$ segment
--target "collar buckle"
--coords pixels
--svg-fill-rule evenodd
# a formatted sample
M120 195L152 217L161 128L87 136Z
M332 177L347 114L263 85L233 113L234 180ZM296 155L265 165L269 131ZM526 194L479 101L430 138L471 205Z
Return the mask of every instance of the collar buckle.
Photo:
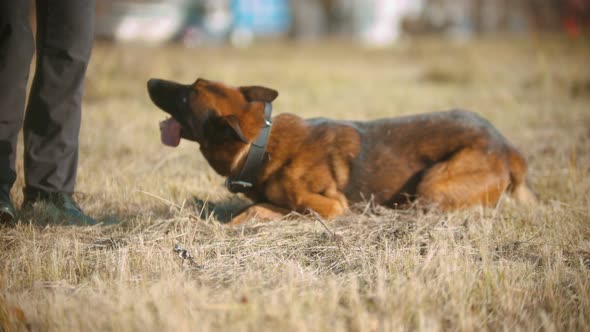
M230 192L235 193L243 192L245 190L243 189L248 189L252 187L253 185L252 183L244 181L236 180L232 180L228 177L225 182L226 187L227 187Z

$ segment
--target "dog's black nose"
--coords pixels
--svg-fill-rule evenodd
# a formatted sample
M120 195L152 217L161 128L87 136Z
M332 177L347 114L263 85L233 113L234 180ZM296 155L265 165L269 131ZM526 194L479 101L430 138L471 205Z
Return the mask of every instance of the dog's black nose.
M168 113L178 120L183 124L182 120L186 115L188 109L187 102L188 96L191 91L191 85L183 85L175 82L153 78L147 81L147 88L149 96L153 103L162 110Z
M157 79L150 79L149 81L148 79L147 85L148 91L151 91L157 88L158 85L160 84L161 80Z

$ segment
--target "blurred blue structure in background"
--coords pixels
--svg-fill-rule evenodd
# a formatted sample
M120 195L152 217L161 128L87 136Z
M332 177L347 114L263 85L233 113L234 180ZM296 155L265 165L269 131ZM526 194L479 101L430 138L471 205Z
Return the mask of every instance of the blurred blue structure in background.
M232 44L239 46L245 46L249 45L254 36L271 36L284 35L289 31L291 24L291 17L289 4L287 0L231 0L231 10L233 17L233 23L231 39Z
M251 31L258 35L269 35L282 34L288 32L291 21L288 0L233 0L231 3L231 11L234 17L233 24L235 29L246 29Z

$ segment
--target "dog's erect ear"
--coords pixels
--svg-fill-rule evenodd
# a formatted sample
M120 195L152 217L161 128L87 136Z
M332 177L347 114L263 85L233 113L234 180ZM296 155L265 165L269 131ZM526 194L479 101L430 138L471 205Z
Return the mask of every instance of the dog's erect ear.
M278 97L278 92L272 89L260 86L244 86L239 88L243 95L245 96L246 100L250 102L254 101L271 102Z
M248 143L248 141L244 136L241 130L240 125L239 119L235 116L234 115L230 115L228 116L224 116L223 119L227 124L233 131L237 137L238 138L244 143Z

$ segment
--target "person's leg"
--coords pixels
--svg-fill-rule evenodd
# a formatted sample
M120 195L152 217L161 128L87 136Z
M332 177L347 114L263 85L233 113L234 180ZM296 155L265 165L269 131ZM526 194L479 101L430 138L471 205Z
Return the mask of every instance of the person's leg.
M18 133L22 126L26 93L26 88L31 60L34 50L33 36L28 19L29 1L0 1L0 223L8 221L14 221L15 217L14 209L10 201L9 192L16 179L15 163L16 155L16 146Z
M81 101L84 78L92 47L94 26L94 4L92 0L67 0L53 1L37 0L37 65L25 117L24 129L25 147L25 178L27 188L42 190L48 192L60 192L73 193L77 171L78 153L78 140L81 116Z
M36 69L30 93L24 124L25 155L24 160L26 187L24 191L26 204L39 199L54 201L66 210L72 207L79 209L71 199L71 195L74 191L78 159L78 140L81 117L81 102L84 79L91 52L94 36L94 0L63 0L55 1L37 0L37 56ZM64 198L71 201L62 202Z

